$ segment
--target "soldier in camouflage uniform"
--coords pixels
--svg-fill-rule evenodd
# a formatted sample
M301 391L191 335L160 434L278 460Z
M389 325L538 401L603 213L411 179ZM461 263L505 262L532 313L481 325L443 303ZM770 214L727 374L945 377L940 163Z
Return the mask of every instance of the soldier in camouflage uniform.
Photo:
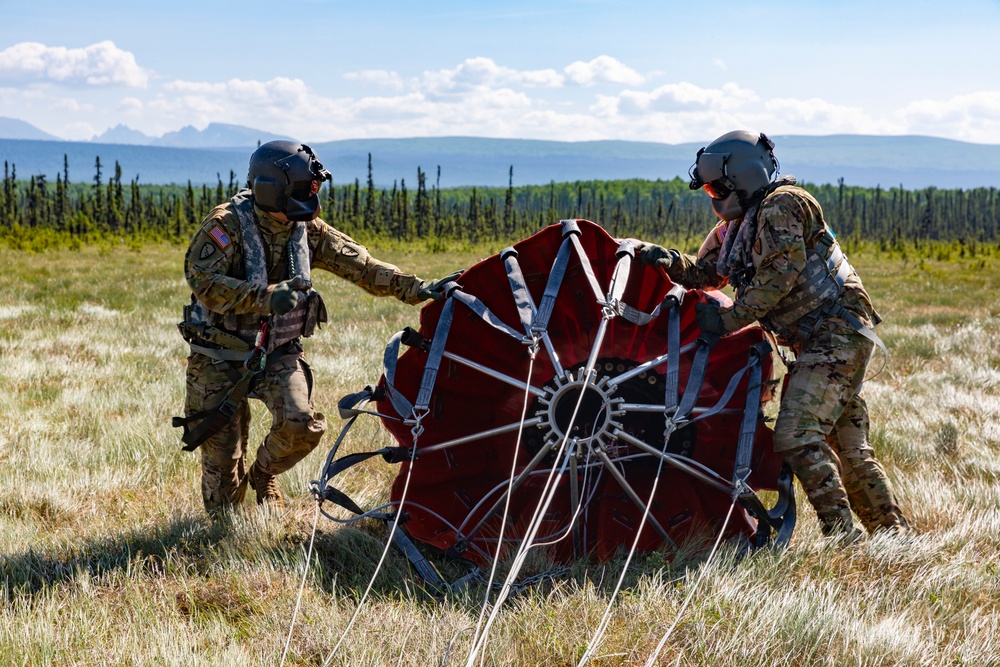
M188 451L201 446L203 502L212 516L243 501L248 483L256 491L257 502L284 503L274 477L294 466L318 445L328 426L324 415L313 410L313 375L304 358L300 338L311 335L315 327L327 319L321 296L311 288L310 268L331 271L377 296L394 296L409 305L440 296L439 287L447 280L428 282L372 257L366 248L318 218L320 184L331 177L308 146L286 141L273 141L260 146L251 157L247 189L210 212L191 241L185 260L185 275L193 293L180 329L192 348L187 364L185 418L175 418L175 425L184 427ZM272 415L272 427L256 453L256 461L246 470L250 413L247 397L260 398Z
M641 244L639 261L664 268L671 279L690 288L719 287L729 283L736 289L732 306L698 305L696 315L703 330L724 334L757 322L797 355L790 367L775 426L774 445L792 469L816 511L824 534L859 536L852 519L852 508L869 533L881 530L908 531L907 521L901 512L889 480L868 440L868 410L859 392L874 345L882 345L872 328L881 321L859 279L824 220L820 204L791 177L772 180L777 171L772 142L765 136L740 131L727 133L699 152L691 171L691 189L705 189L721 222L711 231L696 257L651 244Z

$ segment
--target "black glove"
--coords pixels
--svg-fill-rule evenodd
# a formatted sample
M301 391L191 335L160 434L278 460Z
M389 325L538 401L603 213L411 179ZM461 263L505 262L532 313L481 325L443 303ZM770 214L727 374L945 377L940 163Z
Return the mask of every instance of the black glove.
M659 267L665 270L669 269L676 257L676 251L670 250L658 245L650 243L642 243L637 256L638 262L643 265Z
M720 335L727 333L718 306L711 303L699 303L695 305L696 311L696 320L700 328L705 332Z
M283 315L294 309L302 295L303 292L311 288L311 282L299 276L295 278L278 283L274 288L268 302L271 314Z
M440 300L444 298L442 290L443 286L447 283L456 280L465 270L458 270L440 279L429 281L422 281L421 285L417 293L417 297L422 300L432 299L435 300Z

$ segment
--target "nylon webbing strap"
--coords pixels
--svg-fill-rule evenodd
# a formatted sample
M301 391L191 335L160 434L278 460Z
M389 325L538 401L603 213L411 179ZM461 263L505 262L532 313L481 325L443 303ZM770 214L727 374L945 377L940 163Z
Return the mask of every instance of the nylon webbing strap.
M884 343L874 330L866 325L858 318L840 304L834 304L826 310L829 314L843 319L860 334L874 343L881 351L886 359L888 354Z
M454 310L456 301L455 297L462 293L457 291L446 300L439 317L425 366L414 410L425 410L429 408L433 390L443 356L445 346L454 316Z
M184 444L183 451L194 451L210 437L228 424L233 418L240 405L250 392L252 382L256 374L255 370L247 370L226 396L217 406L185 417L173 417L172 422L172 427L180 427L184 430L181 439ZM193 429L189 428L190 424L201 419L200 423Z
M765 340L753 346L750 351L749 366L749 375L744 410L734 463L733 481L734 485L745 481L750 472L751 461L756 432L758 414L760 407L760 397L762 386L762 369L761 360L764 354L770 353L771 349L769 342Z
M667 355L667 362L665 376L666 385L665 398L665 407L668 418L674 414L678 405L679 397L680 323L680 308L676 306L671 307L668 316L667 339L668 348Z
M628 283L631 270L632 261L634 257L634 243L629 240L625 240L620 243L615 255L618 259L613 275L612 284L612 290L608 295L609 301L608 305L613 306L620 302Z
M445 589L449 587L431 563L427 560L410 539L402 530L392 530L392 523L397 519L386 519L386 523L390 530L394 544L404 555L424 581L440 589Z
M476 297L456 289L451 294L451 298L465 305L484 322L493 328L514 338L519 341L524 341L524 335L506 324L490 311L486 304ZM435 341L437 338L437 333L435 332Z
M381 400L387 393L372 385L367 385L363 390L342 397L338 403L338 411L339 415L343 420L363 414L373 415L381 418L396 421L400 421L399 417L395 417L375 411L362 409L357 407L360 404L364 404L373 400Z
M643 326L650 323L660 315L664 307L669 308L680 305L683 301L686 291L684 287L675 283L664 299L651 313L647 313L622 302L617 303L614 307L617 314L627 321L640 326Z
M679 405L672 420L676 423L687 420L699 397L707 369L708 356L720 336L704 332L698 338L698 349L695 354L689 374L687 384Z
M171 426L183 428L182 440L185 445L182 449L186 451L193 451L232 420L241 403L250 395L255 377L259 374L263 374L280 360L287 356L285 350L268 356L263 369L253 370L245 369L243 373L235 382L229 393L214 407L183 417L172 417ZM191 424L200 420L199 424L193 428L189 428ZM223 371L232 370L224 367ZM243 355L245 361L247 355Z
M219 345L228 350L244 351L244 355L254 347L252 343L244 340L236 335L214 326L190 326L186 329L193 335L206 341ZM198 352L211 356L199 349ZM182 323L178 326L184 327L186 323Z
M504 263L520 321L526 334L530 336L535 312L517 257L517 252L512 246L501 251L500 256Z
M208 348L194 343L189 343L190 350L195 353L201 354L214 360L229 361L235 362L244 360L247 356L248 351L252 347L242 350L236 350Z
M395 387L395 375L398 359L400 343L404 332L399 332L393 335L386 347L383 359L383 375L385 379L385 385L386 393L393 407L400 416L405 419L411 417L413 410L413 405Z
M347 455L336 460L332 464L328 466L325 477L327 479L331 479L345 470L355 465L375 456L382 456L387 463L396 463L410 460L410 452L409 448L401 447L386 447L376 450L356 453Z
M701 414L690 420L692 422L699 421L718 414L730 401L735 393L737 388L743 377L752 367L754 363L759 363L759 358L756 359L751 356L746 365L731 377L726 388L714 406L706 410Z
M331 462L335 447L327 461L319 485L323 498L348 510L357 515L366 514L364 510L347 495L329 484L332 479L345 470L375 456L381 456L387 463L397 463L410 460L410 450L404 447L389 447L367 452L362 452L348 455ZM337 447L342 440L344 435L351 424L348 424L338 440ZM385 515L381 515L383 519Z
M545 332L554 308L555 301L559 291L568 266L571 249L571 243L568 238L564 238L550 272L546 287L531 326L532 334L539 334ZM571 232L564 232L564 237Z
M587 255L579 239L579 232L570 236L571 241L580 261L581 267L589 283L597 301L603 303L607 295L603 292L601 287L597 280Z

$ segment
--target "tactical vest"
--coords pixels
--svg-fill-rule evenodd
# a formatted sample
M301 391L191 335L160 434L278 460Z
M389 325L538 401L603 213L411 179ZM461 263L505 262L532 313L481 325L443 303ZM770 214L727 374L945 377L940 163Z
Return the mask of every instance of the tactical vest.
M182 335L194 351L218 359L230 361L243 360L252 347L262 323L269 318L267 349L268 353L298 338L311 336L319 325L327 321L327 312L321 295L310 287L306 297L299 300L294 309L283 315L262 316L258 314L223 314L212 311L192 294L190 305L184 307L184 321L178 325ZM243 190L233 197L232 203L240 224L246 280L260 286L268 285L266 257L250 190ZM305 222L296 222L294 226L287 246L288 278L300 277L310 281L311 254L309 249Z
M819 324L838 306L845 283L854 272L835 236L820 216L818 220L822 227L806 240L806 263L791 289L760 321L764 328L790 341L807 339ZM734 272L729 276L739 298L757 273L755 262ZM750 212L755 218L760 203ZM773 192L778 187L772 187L766 194Z
M809 322L810 316L818 315L825 305L837 302L845 283L854 271L831 230L826 226L807 243L807 261L791 290L761 320L767 327L782 334L790 328L801 328ZM811 333L811 329L802 333Z

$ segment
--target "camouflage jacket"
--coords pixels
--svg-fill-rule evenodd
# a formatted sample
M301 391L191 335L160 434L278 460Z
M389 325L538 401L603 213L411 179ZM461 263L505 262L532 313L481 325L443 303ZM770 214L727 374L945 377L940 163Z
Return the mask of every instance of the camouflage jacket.
M805 189L792 185L784 185L769 193L761 203L757 215L757 231L751 254L754 272L747 284L737 289L733 304L720 310L725 328L731 332L758 320L765 329L776 334L782 343L794 347L805 338L799 316L777 315L783 310L782 306L801 297L799 279L809 260L809 252L828 229L819 203ZM717 265L720 250L727 234L735 233L742 220L721 223L712 230L696 256L680 254L667 272L673 281L693 288L722 287L729 281L718 272ZM851 269L836 301L857 316L870 328L881 321L857 273Z
M211 311L226 315L253 315L258 317L269 313L269 300L276 284L288 278L287 246L292 226L274 219L259 208L255 208L267 260L268 286L259 286L247 281L240 236L240 222L231 203L225 203L212 210L193 237L185 258L185 275L195 297ZM350 281L376 296L394 296L408 304L418 303L422 300L416 296L423 283L416 275L402 273L396 266L374 259L363 246L318 218L306 223L312 268L324 269Z

